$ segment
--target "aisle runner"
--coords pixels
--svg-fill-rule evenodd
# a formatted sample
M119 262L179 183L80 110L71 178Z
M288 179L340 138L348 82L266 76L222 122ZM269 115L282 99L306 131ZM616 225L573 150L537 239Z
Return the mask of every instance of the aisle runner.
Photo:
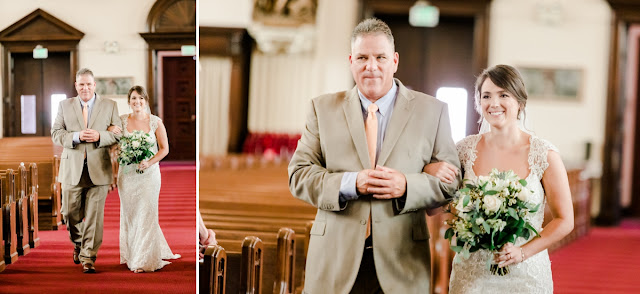
M171 264L154 273L135 274L119 263L118 235L119 231L119 198L116 190L108 194L105 207L104 241L99 251L96 266L98 274L83 274L81 266L73 263L72 258L73 248L68 238L68 233L65 227L59 231L40 231L41 245L25 256L20 256L17 262L8 266L0 275L0 293L167 293L195 293L195 242L196 238L195 219L196 198L195 189L195 164L188 167L183 165L173 166L169 164L161 166L163 183L160 196L159 209L160 225L173 252L182 255L181 259L173 260Z
M582 294L597 293L640 293L640 220L626 220L618 227L597 227L592 229L589 234L562 248L555 252L551 256L554 285L554 293L559 294L578 293Z

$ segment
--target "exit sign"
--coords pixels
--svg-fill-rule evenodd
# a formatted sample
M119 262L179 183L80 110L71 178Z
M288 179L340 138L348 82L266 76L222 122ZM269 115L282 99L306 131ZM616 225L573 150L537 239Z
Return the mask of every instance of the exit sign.
M439 10L437 7L429 5L429 3L425 1L418 1L410 8L409 18L409 22L412 26L421 27L433 27L437 26L439 19Z
M195 56L196 54L196 46L194 45L182 45L181 48L181 52L182 56Z
M48 56L48 50L47 48L43 48L41 45L39 45L34 48L33 51L33 58L36 59L46 59Z

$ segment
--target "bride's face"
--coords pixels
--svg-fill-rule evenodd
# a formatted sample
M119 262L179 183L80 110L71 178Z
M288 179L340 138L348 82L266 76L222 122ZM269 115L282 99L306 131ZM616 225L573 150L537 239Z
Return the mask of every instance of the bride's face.
M132 109L134 112L139 111L145 111L146 109L146 101L140 94L135 91L133 91L129 100L129 105Z
M487 78L482 84L480 96L480 104L484 118L488 121L491 126L500 128L511 124L516 123L519 110L519 104L512 94L501 88L495 85L491 79Z

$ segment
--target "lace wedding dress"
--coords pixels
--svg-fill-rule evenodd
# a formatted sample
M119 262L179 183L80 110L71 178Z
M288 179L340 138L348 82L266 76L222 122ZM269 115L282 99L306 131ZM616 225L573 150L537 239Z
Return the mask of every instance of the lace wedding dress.
M170 263L162 259L176 259L181 257L177 254L174 255L168 245L159 225L158 210L159 194L161 186L161 176L159 166L157 162L148 168L141 174L136 173L137 164L120 166L118 173L118 189L120 200L120 233L119 237L120 253L120 264L126 263L129 269L133 271L140 269L148 272L157 270ZM160 119L156 116L150 114L150 136L156 141L155 133ZM123 135L128 137L127 124L128 115L122 115L121 119L123 124ZM158 151L154 144L154 153Z
M470 254L470 258L465 260L462 256L455 255L448 293L511 293L553 293L553 285L551 266L548 251L544 250L533 256L528 256L524 262L510 265L510 273L504 276L492 275L487 266L487 260L492 258L492 252L482 249ZM530 173L526 178L527 186L534 191L533 202L537 204L541 203L539 210L531 216L530 220L533 226L537 231L541 233L544 214L545 199L541 179L548 165L547 158L548 149L558 152L556 148L547 141L531 135L528 161ZM476 177L473 168L477 155L476 147L482 135L470 135L457 144L458 153L464 173L465 178L472 179ZM523 238L518 238L514 244L519 246L529 242Z

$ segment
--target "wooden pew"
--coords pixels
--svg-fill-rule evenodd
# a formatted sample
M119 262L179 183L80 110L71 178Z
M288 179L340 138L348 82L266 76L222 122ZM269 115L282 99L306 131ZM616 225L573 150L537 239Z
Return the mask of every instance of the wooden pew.
M204 257L199 266L200 271L199 284L199 294L225 294L226 282L227 260L227 256L223 247L218 245L213 245L206 248L204 252Z
M28 209L29 201L27 194L27 170L22 162L18 167L15 173L15 179L16 177L14 195L16 195L16 222L17 244L17 250L19 255L25 255L30 252L29 237Z
M18 257L17 246L16 221L16 205L14 192L15 190L15 175L12 169L7 169L4 173L0 173L0 178L2 190L1 192L3 221L3 238L5 247L5 251L3 252L5 264L11 264L17 261Z
M227 257L227 267L226 292L231 293L253 293L258 294L262 293L262 281L264 250L263 242L260 238L253 236L247 236L244 239L240 248L238 248L235 242L218 242L226 249Z
M50 230L57 230L63 221L60 213L61 199L61 186L57 179L60 162L60 157L63 147L54 145L50 137L15 137L13 138L4 138L0 139L0 150L6 150L6 152L0 153L0 169L13 168L21 162L32 162L37 164L39 177L37 186L39 221L38 225L39 229Z
M258 238L254 237L246 237L243 242L242 249L242 256L243 260L240 274L241 278L240 291L243 293L254 293L258 294L262 293L262 275L264 252L262 241Z
M29 244L31 248L37 248L40 244L39 234L38 217L38 169L36 163L30 163L29 168L27 182L27 188L29 200L28 222L29 234Z
M296 251L295 232L289 228L281 228L278 233L276 277L274 282L273 293L282 294L293 294L295 287L295 263Z

